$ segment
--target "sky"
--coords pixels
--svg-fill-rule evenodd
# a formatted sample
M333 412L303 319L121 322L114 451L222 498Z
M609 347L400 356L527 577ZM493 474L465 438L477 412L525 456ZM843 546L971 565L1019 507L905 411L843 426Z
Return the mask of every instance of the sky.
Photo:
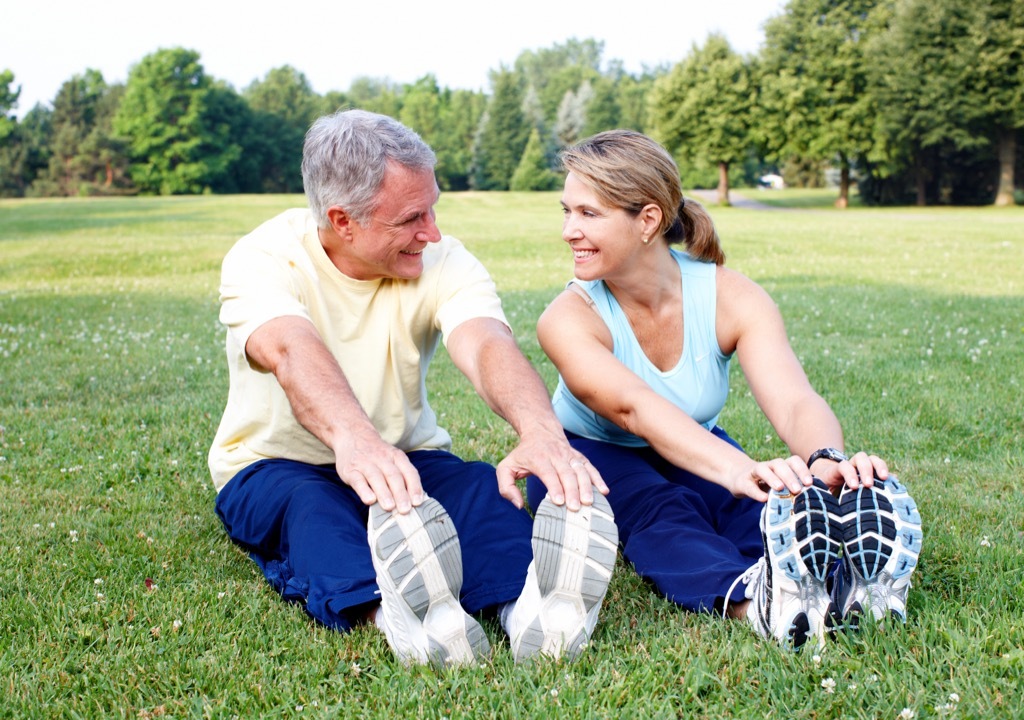
M408 84L432 72L442 87L489 91L489 71L511 65L522 51L549 48L571 39L603 41L603 61L621 60L628 73L682 60L694 44L702 44L711 32L724 34L736 52L756 53L763 42L763 22L782 11L785 0L656 0L634 4L629 0L472 0L295 0L288 2L221 0L103 0L97 4L74 0L23 0L7 4L0 16L0 70L10 69L21 92L16 112L20 118L38 102L50 106L63 82L89 68L99 70L108 83L125 82L132 66L159 48L181 47L198 52L207 76L230 83L239 92L273 68L289 65L306 75L316 93L348 89L354 79L365 75Z

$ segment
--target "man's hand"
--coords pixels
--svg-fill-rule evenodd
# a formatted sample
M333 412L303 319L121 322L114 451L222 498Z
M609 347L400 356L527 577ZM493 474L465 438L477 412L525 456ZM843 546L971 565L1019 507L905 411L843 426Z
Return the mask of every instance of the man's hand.
M342 481L353 489L367 506L379 502L384 510L390 511L396 508L404 515L423 502L424 496L419 475L405 453L385 442L371 427L361 433L348 433L334 444L337 472Z
M558 505L564 504L571 510L578 510L582 504L589 505L593 503L593 488L607 496L608 489L596 468L580 453L572 448L562 432L541 431L523 435L518 445L497 467L497 476L500 494L520 509L525 503L516 481L530 474L536 475L546 487L551 501Z

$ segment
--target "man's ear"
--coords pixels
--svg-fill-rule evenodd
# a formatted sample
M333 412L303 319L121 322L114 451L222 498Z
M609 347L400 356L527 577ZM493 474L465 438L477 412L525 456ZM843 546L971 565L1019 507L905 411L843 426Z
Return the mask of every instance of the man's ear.
M351 233L351 225L355 222L347 212L339 206L331 206L327 211L327 218L333 231L342 238L348 238Z

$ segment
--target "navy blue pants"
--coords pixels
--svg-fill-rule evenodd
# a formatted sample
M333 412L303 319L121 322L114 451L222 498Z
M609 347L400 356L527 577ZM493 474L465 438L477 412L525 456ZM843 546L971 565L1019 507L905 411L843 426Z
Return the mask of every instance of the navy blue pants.
M567 432L571 445L585 455L601 474L610 491L607 498L615 516L624 558L666 598L693 612L720 611L726 594L736 578L760 558L764 553L759 523L762 504L749 498L736 498L720 486L700 478L669 463L649 447L633 448L583 438ZM530 477L527 484L528 500L534 509L544 497L545 488L537 478ZM745 585L737 585L730 602L742 602ZM713 433L737 447L737 443L717 426Z
M287 600L303 604L308 614L328 627L347 632L380 600L367 537L368 509L351 488L341 482L333 465L320 466L282 459L255 462L237 474L217 494L215 508L231 539L245 549L259 566L270 584ZM527 511L519 510L499 495L494 467L482 462L467 462L442 450L411 451L407 456L419 472L424 490L447 510L458 533L462 552L464 578L460 601L470 614L518 598L532 557L532 521Z

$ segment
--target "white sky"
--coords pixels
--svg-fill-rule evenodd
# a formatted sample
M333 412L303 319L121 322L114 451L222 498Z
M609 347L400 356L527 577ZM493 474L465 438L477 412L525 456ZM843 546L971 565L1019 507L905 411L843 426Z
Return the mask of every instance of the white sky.
M108 83L126 81L131 66L158 49L179 46L198 51L206 73L241 90L274 68L288 64L305 74L317 93L348 89L354 77L369 76L407 84L432 71L442 87L489 91L488 71L511 65L522 51L546 48L573 38L604 41L603 61L622 60L628 72L682 60L694 43L702 44L710 32L722 32L737 52L756 53L762 44L764 20L783 11L784 0L537 0L295 0L288 2L221 0L99 0L14 0L0 14L0 69L12 70L22 91L16 111L20 118L38 102L49 106L63 82L89 68L100 70Z

